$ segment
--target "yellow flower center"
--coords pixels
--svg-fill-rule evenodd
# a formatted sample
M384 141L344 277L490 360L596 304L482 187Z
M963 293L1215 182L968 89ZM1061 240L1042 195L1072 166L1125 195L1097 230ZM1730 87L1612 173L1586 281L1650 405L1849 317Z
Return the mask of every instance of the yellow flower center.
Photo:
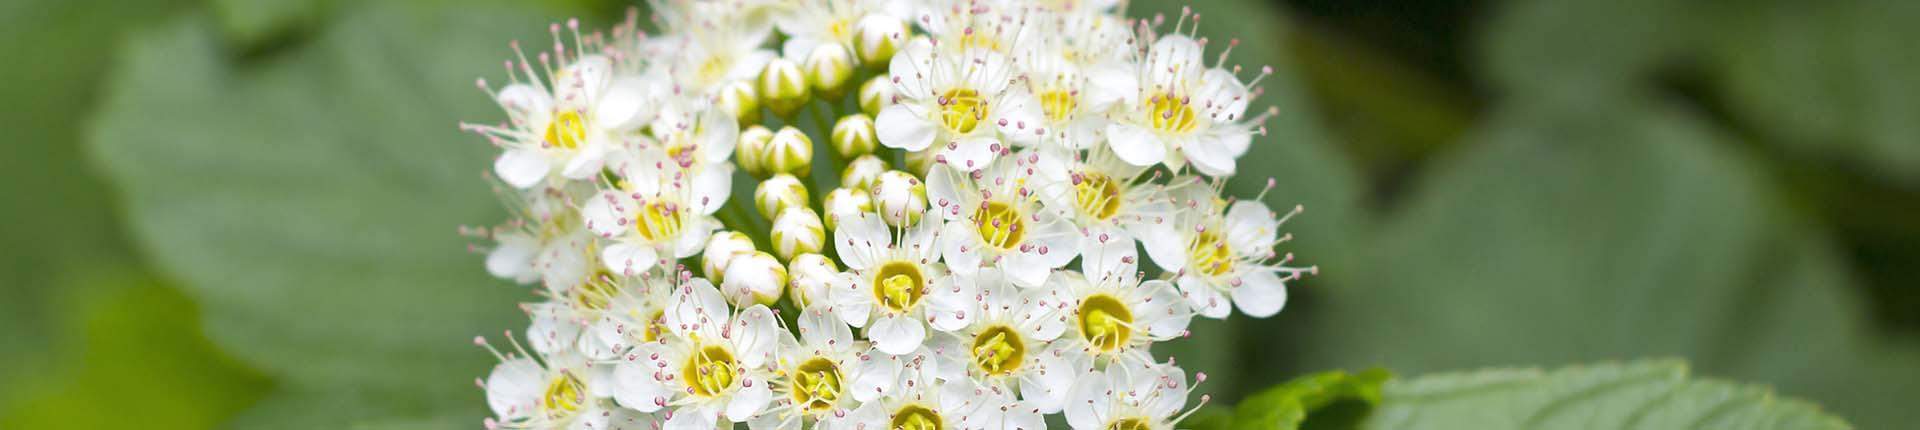
M1097 294L1083 300L1077 310L1078 326L1085 339L1103 352L1116 350L1126 345L1131 336L1133 319L1131 312L1118 298L1104 294Z
M997 201L991 201L974 213L974 221L983 240L992 246L1002 249L1011 249L1019 245L1025 231L1024 221L1018 210L1007 204Z
M1148 420L1140 418L1124 418L1112 422L1106 426L1107 430L1151 430L1152 428Z
M824 412L832 408L842 391L841 373L836 364L827 358L815 356L800 364L793 375L791 390L795 405L816 413Z
M1022 365L1026 346L1019 334L1010 327L1002 325L995 325L987 328L975 336L971 349L975 364L982 370L991 375L1006 375L1015 372Z
M844 42L851 41L853 34L853 23L851 19L847 18L838 18L830 21L827 28L827 32L832 36L834 41Z
M1186 133L1195 129L1198 124L1197 112L1184 99L1175 97L1171 94L1156 97L1152 100L1148 114L1150 115L1149 121L1152 127L1159 131L1169 133Z
M719 345L709 345L698 349L696 353L687 360L681 375L692 390L693 394L704 397L711 397L732 385L735 375L735 361L729 350Z
M563 373L550 381L545 388L541 401L541 405L548 414L556 416L567 416L579 411L585 400L583 395L585 391L582 381L569 374Z
M1039 99L1043 111L1049 121L1056 124L1066 121L1076 108L1077 103L1072 93L1061 90L1054 90L1041 93Z
M656 342L667 329L663 322L664 313L664 309L660 309L654 311L644 322L640 334L641 340L645 343Z
M705 60L701 62L696 72L695 83L708 84L717 83L725 79L727 74L732 67L732 58L722 55L709 55Z
M875 273L873 293L881 305L895 312L905 312L913 308L923 296L926 281L918 265L911 262L895 260L882 264Z
M576 308L580 309L600 311L608 309L611 300L618 292L613 282L612 275L604 270L596 270L585 282L577 286L571 292L572 301Z
M939 116L938 120L949 130L958 134L966 134L972 132L987 116L990 110L988 104L976 90L961 88L947 91L937 100L941 107L937 113Z
M1193 269L1211 276L1219 276L1229 273L1233 269L1232 254L1223 237L1212 231L1203 231L1198 234L1188 246L1188 251Z
M641 203L634 224L635 231L644 239L649 241L670 240L678 237L682 224L679 205L663 201Z
M556 147L568 149L577 149L582 142L586 139L584 121L575 110L568 109L559 111L553 120L549 123L544 136L546 143Z
M1086 214L1100 220L1109 220L1119 212L1121 204L1120 194L1120 185L1111 178L1105 175L1096 173L1084 173L1074 187L1077 206Z
M942 430L944 426L941 416L928 407L917 405L908 405L897 410L893 415L888 430Z

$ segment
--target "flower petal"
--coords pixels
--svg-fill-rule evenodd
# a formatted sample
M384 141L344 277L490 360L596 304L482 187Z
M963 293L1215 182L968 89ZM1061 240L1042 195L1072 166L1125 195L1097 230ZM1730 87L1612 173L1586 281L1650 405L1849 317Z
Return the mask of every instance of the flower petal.
M658 259L657 251L649 246L626 243L614 243L603 249L601 253L603 262L607 270L617 273L628 275L636 275L653 267Z
M899 355L908 353L919 347L926 338L926 332L924 324L912 317L904 315L884 315L877 319L868 329L867 333L875 348L885 353L893 355Z
M1276 314L1284 307L1288 295L1283 281L1274 272L1266 270L1257 270L1240 277L1241 284L1230 291L1234 303L1243 313L1256 318L1264 318Z
M509 149L495 160L494 168L496 173L502 181L516 188L525 189L537 184L546 177L550 169L549 161L541 150L533 148Z
M742 387L735 392L726 407L725 415L730 420L736 422L744 422L759 414L768 404L773 397L767 380L755 380L749 379L742 382Z
M1190 275L1180 277L1176 284L1187 298L1192 307L1203 316L1215 319L1223 319L1230 315L1232 306L1230 300L1223 294L1197 277Z
M913 107L904 103L890 106L881 111L875 120L875 132L881 144L887 147L915 151L923 150L933 143L938 130L935 124L923 116L915 113Z
M1149 166L1164 161L1167 155L1166 146L1157 135L1147 129L1133 124L1116 123L1107 126L1106 131L1109 144L1115 155L1126 163L1137 166Z
M944 159L944 164L955 167L963 171L970 172L979 170L986 167L994 161L1000 150L1004 150L1003 144L999 139L991 137L962 137L954 140L942 147L936 156L936 162Z

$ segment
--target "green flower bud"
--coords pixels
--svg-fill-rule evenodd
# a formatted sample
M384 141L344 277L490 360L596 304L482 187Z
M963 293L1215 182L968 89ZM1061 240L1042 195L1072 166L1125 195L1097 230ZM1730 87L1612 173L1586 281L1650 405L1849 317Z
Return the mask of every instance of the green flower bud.
M786 173L804 177L810 173L811 161L813 154L813 144L808 136L794 127L788 126L777 131L763 152L762 159L763 167L770 173Z
M864 114L855 114L840 118L833 127L830 137L832 146L837 153L845 158L852 158L873 152L877 144L877 140L872 117Z
M774 136L773 132L766 128L757 124L746 127L739 135L735 150L735 159L741 168L754 177L763 178L768 175L768 170L765 165L765 155Z
M933 146L924 150L916 152L907 152L904 157L906 165L908 171L921 176L927 175L934 158L938 146Z
M763 217L770 220L785 209L794 207L803 208L809 207L809 194L805 185L794 176L787 174L777 174L759 183L754 194L756 208Z
M720 231L710 236L701 256L702 272L705 277L716 282L722 281L727 264L732 257L755 250L755 246L750 238L742 233L734 231Z
M835 43L821 44L813 50L803 62L808 81L815 91L831 99L838 100L853 72L853 57L844 47Z
M732 114L742 126L756 125L760 122L759 115L759 101L754 84L746 81L734 81L723 85L717 97L716 104L723 111Z
M854 48L861 62L875 69L884 70L892 56L906 43L908 32L905 22L898 18L878 14L865 16L856 23L854 37Z
M883 73L863 83L859 89L859 102L862 112L871 117L877 117L882 109L892 104L895 91L893 84L887 79L887 75Z
M890 169L887 163L875 154L867 154L857 158L848 164L841 177L841 186L864 190L870 189L875 179Z
M818 253L825 244L825 230L819 215L812 210L804 207L787 207L774 219L770 233L775 254L783 260L791 260L794 256L805 253Z
M719 288L728 301L738 307L745 307L755 304L771 305L781 297L788 282L788 274L786 268L772 255L762 251L753 251L735 256L728 264Z
M905 228L918 222L927 209L927 200L924 183L913 175L899 171L888 171L880 175L874 182L870 192L880 216L888 224L895 227Z
M774 59L767 64L757 79L757 90L762 103L779 116L791 118L810 98L810 91L806 76L799 66L785 59Z
M858 216L863 213L874 213L873 203L869 193L866 188L839 188L830 192L824 199L823 206L826 213L825 218L825 225L830 229L837 229L838 221L845 217Z
M815 302L825 300L829 288L840 279L840 270L833 261L818 253L806 253L795 256L789 263L787 269L791 279L789 283L789 295L800 308L807 308Z

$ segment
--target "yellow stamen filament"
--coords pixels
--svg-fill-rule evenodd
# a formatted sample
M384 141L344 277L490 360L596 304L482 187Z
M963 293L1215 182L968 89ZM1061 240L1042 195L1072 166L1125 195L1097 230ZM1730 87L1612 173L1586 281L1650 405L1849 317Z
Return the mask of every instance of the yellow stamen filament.
M890 421L889 430L942 430L944 426L941 416L929 408L918 405L908 405L896 411Z
M1198 124L1197 112L1184 99L1175 97L1171 94L1156 96L1151 102L1148 119L1153 128L1161 132L1174 133L1186 133L1194 130Z
M1006 375L1017 371L1022 364L1026 347L1020 335L1009 327L1002 325L989 327L976 335L971 349L975 364L983 371L991 375Z
M563 373L552 380L545 387L541 402L542 409L551 416L567 416L579 411L585 400L584 396L585 390L582 382L571 375Z
M1011 249L1019 245L1025 231L1025 225L1020 213L1010 205L996 201L987 203L974 214L974 221L983 240L992 246L1002 249Z
M1188 247L1192 269L1211 276L1220 276L1231 272L1233 268L1232 255L1223 237L1212 231L1202 231L1197 234Z
M726 348L716 345L709 345L698 349L696 353L687 360L681 375L691 389L692 394L704 397L711 397L732 385L735 377L735 360Z
M873 277L875 298L881 305L895 312L905 312L913 308L923 296L926 281L918 265L910 262L897 260L882 264Z
M976 90L961 88L947 91L937 99L942 108L937 112L939 121L950 131L959 134L966 134L972 132L987 116L989 112L989 105Z
M1077 206L1086 214L1100 220L1109 220L1119 212L1121 204L1120 193L1120 185L1106 175L1095 173L1084 173L1074 185Z
M797 367L793 377L791 389L794 403L804 409L815 413L824 412L831 409L842 391L841 374L835 362L823 357L813 357Z
M586 138L584 121L575 110L560 110L549 124L545 133L545 142L556 147L568 149L577 149Z

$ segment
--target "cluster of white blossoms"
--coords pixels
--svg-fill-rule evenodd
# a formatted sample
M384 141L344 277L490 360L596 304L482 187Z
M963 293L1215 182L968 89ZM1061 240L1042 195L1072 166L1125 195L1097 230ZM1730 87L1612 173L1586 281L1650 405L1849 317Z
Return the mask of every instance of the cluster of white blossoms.
M491 274L538 288L543 301L522 305L532 323L504 352L479 339L501 362L480 384L493 412L487 428L658 429L964 429L1045 428L1052 413L1076 430L1170 430L1193 408L1187 371L1151 354L1154 343L1187 336L1192 317L1270 316L1286 304L1286 283L1316 271L1275 251L1285 219L1260 201L1224 197L1223 185L1272 111L1246 116L1262 76L1225 65L1232 43L1209 63L1195 14L1128 20L1117 2L1023 2L1015 0L671 0L655 3L646 24L635 13L608 31L582 33L577 21L552 25L553 45L530 57L515 42L506 85L479 84L506 112L503 122L461 125L501 150L490 175L514 216L502 226L477 229Z

